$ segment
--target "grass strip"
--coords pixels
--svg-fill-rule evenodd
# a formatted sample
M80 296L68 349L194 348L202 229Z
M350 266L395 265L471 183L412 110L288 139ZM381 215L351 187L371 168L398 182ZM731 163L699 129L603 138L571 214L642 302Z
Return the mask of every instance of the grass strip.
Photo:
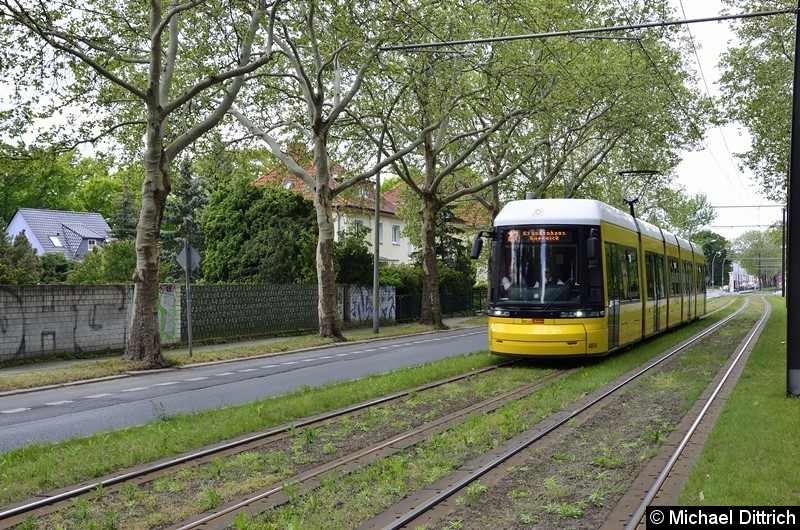
M336 383L313 388L306 387L286 395L256 401L248 404L178 416L166 416L154 405L154 421L145 425L72 439L45 445L31 445L0 455L0 503L16 501L43 492L105 475L115 470L151 461L261 430L326 411L501 362L484 352L459 357L353 381Z
M749 358L743 374L727 400L682 493L680 504L695 506L783 506L800 504L800 484L792 455L800 454L800 399L787 397L786 374L786 323L787 313L784 299L776 296L767 296L773 312Z
M237 528L251 529L307 528L346 529L355 527L416 491L420 490L453 472L472 458L487 452L619 376L640 365L668 348L670 344L680 342L731 312L732 308L711 317L704 323L696 322L599 362L587 363L584 369L552 384L530 396L507 404L494 413L478 417L432 437L411 450L382 459L336 480L321 481L322 487L306 495L294 498L291 504L268 511L252 518L240 513ZM671 376L672 392L680 392L684 399L684 413L706 387L708 379L722 364L718 351L710 351L700 345L692 347L695 365L704 367L697 379L703 379L702 383L683 380L687 367L680 364ZM597 456L597 466L623 467L622 463L607 463L618 458L621 451L613 450ZM749 324L756 322L761 308L752 306L743 316ZM647 447L632 451L634 460L640 460ZM654 440L653 444L662 443L665 437ZM664 376L657 376L654 384L658 384Z
M286 395L228 408L166 418L154 404L154 421L146 425L62 441L54 444L32 445L0 455L0 503L17 501L32 495L105 475L115 470L155 460L322 412L499 362L502 360L484 353L462 356L382 375L315 388L304 388ZM597 365L598 379L587 387L580 385L581 392L612 378L659 351L666 343L679 341L731 313L741 302L717 314L646 342L634 351L637 355L614 355Z
M49 367L47 362L30 363L30 369L23 373L0 375L0 392L4 392L70 383L78 381L125 375L130 372L142 369L142 363L126 361L115 357L104 359L93 359L71 366L55 368ZM222 346L209 350L194 351L191 358L186 352L177 353L165 350L164 355L166 360L178 368L192 364L238 359L324 346L333 344L334 340L322 338L317 335L291 337L255 346ZM382 328L379 338L416 334L433 331L435 327L414 324ZM365 331L349 334L348 341L356 341L375 339L376 335L372 332ZM475 317L461 325L480 325L486 322L485 317Z

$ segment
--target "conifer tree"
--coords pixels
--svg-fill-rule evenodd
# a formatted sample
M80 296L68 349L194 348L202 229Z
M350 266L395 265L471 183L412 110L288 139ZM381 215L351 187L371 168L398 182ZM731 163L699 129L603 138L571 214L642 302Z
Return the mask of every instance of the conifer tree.
M173 180L173 186L171 196L167 199L161 232L161 255L162 277L163 281L182 281L184 273L175 260L176 256L181 252L184 239L188 239L191 246L202 255L204 248L204 235L199 219L208 202L208 198L204 184L201 179L191 168L191 164L187 159L181 163L179 172ZM199 273L201 269L196 269L195 275Z

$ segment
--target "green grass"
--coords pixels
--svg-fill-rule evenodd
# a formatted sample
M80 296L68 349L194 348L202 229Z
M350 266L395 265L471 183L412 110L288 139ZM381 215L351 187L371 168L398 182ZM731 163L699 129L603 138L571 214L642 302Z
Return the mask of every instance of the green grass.
M800 505L800 483L797 479L797 456L800 452L800 399L787 397L786 370L786 308L784 299L776 296L768 296L773 312L748 360L745 370L727 401L693 469L680 501L682 505L710 506L717 505L733 506L750 505Z
M307 388L282 396L227 408L165 418L154 404L154 421L145 425L73 439L48 445L31 445L0 455L0 503L8 502L88 479L99 477L121 467L128 467L253 432L332 409L367 400L390 393L497 363L498 359L485 353L456 357L456 358L353 381L327 385L317 388Z
M90 361L55 369L50 367L46 361L30 363L25 373L0 375L0 392L63 384L84 380L125 375L131 371L140 370L143 365L139 363L124 361L117 357ZM290 337L254 346L240 346L234 345L220 346L210 350L194 351L191 357L185 352L164 351L164 358L176 368L192 364L245 358L329 345L335 342L331 339L325 339L315 335L304 336ZM381 328L379 336L370 331L348 332L348 341L357 341L420 333L434 330L433 326L413 324ZM461 325L478 325L486 323L486 317L474 317Z
M44 446L31 446L0 455L0 503L21 499L27 496L102 475L120 467L130 466L317 413L500 361L484 352L356 381L303 390L285 396L221 410L178 417L162 417L154 405L154 422L148 425ZM729 423L730 435L714 434L707 447L711 459L698 464L696 474L704 479L691 481L686 491L689 499L703 498L706 504L797 504L800 500L792 466L782 456L797 454L798 401L785 398L785 311L782 299L773 298L773 315L727 407L735 406L735 412L725 411L717 428ZM676 343L735 310L745 297L737 298L734 305L698 323L690 324L613 356L600 363L586 363L590 367L550 386L534 399L535 408L522 415L516 402L488 422L473 422L420 446L417 450L437 456L431 459L418 458L422 468L414 471L401 453L355 476L349 495L368 511L368 506L382 505L402 495L403 488L415 485L406 483L407 473L424 485L444 475L471 454L480 452L535 422L665 349L667 343ZM303 517L294 507L273 516L287 525ZM208 504L216 503L219 492L210 490L202 498ZM733 496L715 482L738 487L740 497ZM313 503L326 503L325 488L315 493ZM657 383L666 388L674 388L676 382L666 378ZM138 502L136 491L130 491L131 502ZM750 454L744 446L761 451ZM743 425L752 430L745 437ZM452 461L441 461L442 454ZM177 487L166 483L159 487Z

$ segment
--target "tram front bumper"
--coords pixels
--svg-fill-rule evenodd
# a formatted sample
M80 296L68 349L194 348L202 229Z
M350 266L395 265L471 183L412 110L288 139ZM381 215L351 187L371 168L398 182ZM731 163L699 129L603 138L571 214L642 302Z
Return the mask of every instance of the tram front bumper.
M489 344L491 352L503 355L550 356L578 356L587 354L587 332L585 326L580 323L560 324L553 320L545 320L544 323L536 323L497 321L489 323Z

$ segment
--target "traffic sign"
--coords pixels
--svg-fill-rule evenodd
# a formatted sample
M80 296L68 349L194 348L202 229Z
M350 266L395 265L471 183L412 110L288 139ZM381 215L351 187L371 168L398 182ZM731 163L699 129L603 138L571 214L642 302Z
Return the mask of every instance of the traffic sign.
M201 257L197 251L186 241L183 248L176 258L176 261L180 264L183 269L191 274L201 260ZM187 255L189 259L187 264Z

